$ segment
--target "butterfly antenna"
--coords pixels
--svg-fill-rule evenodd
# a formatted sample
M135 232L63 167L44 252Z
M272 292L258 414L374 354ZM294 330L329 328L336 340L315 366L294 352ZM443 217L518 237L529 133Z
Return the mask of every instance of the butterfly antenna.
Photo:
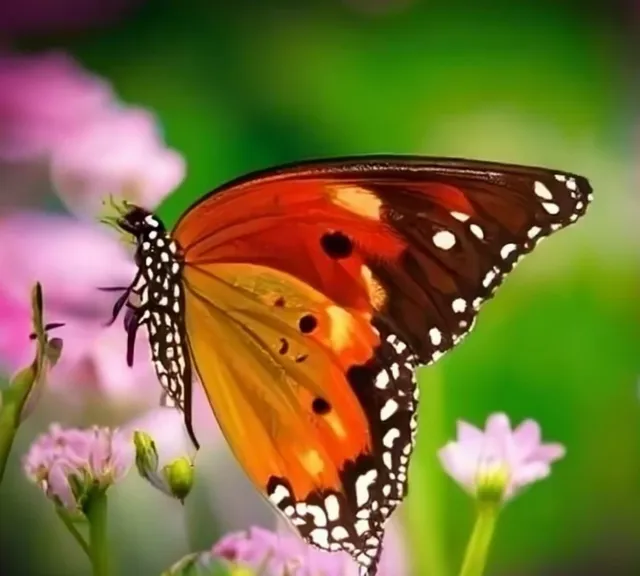
M98 287L97 290L107 292L119 292L123 291L128 290L129 286L113 286L109 287Z
M114 195L110 194L103 201L103 207L98 217L99 222L113 229L118 233L121 242L128 246L135 245L136 241L133 236L122 229L119 224L120 219L126 215L132 207L131 203L123 199L117 199Z

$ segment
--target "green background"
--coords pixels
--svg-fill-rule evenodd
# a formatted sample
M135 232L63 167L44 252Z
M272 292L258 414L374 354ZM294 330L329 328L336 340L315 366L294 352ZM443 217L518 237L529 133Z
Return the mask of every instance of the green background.
M411 494L403 510L416 575L445 576L456 574L473 519L472 502L440 469L435 453L454 433L457 418L481 425L490 413L504 410L515 423L530 417L541 422L544 438L565 443L568 456L554 467L552 476L509 503L500 520L487 574L585 574L598 557L605 567L593 574L640 574L640 554L635 547L640 537L640 440L638 382L640 371L640 247L631 217L634 207L632 129L636 117L631 103L624 20L614 4L533 1L476 3L432 1L376 2L385 8L374 14L357 8L368 2L215 2L156 0L111 27L72 36L30 39L24 45L34 49L57 46L69 49L88 68L109 79L125 101L155 110L164 127L168 143L186 156L189 176L161 208L161 215L171 222L202 193L249 170L316 156L386 152L457 156L542 165L583 173L592 181L595 199L585 220L541 245L505 283L495 299L484 308L474 333L439 363L421 372L421 430L411 472ZM85 575L89 569L66 534L60 531L46 499L21 478L17 459L37 430L65 413L45 411L23 431L0 495L0 557L16 574ZM185 523L180 509L162 503L162 497L128 485L113 494L120 508L147 519L143 533L127 530L127 513L116 513L111 525L119 575L156 574L194 546L207 547L225 523L194 504L187 507L188 538L180 537ZM208 479L199 478L201 493ZM193 501L205 501L197 490Z

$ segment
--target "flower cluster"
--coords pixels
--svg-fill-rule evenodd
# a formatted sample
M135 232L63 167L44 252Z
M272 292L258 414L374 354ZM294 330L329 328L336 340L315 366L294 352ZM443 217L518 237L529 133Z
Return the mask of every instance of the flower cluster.
M37 484L56 504L70 511L81 511L87 498L93 490L104 490L124 477L129 469L130 461L126 439L117 431L95 427L88 429L65 429L54 423L47 433L40 436L32 445L24 458L23 464L26 476Z

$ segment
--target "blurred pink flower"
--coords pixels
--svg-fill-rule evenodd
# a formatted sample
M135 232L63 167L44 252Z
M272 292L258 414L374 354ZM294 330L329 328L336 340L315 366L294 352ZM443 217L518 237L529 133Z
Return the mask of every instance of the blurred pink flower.
M70 210L81 216L95 217L102 207L102 203L110 193L150 209L156 207L163 198L178 187L185 175L185 164L181 155L165 146L158 131L158 125L152 114L140 109L130 108L107 111L75 132L74 137L63 142L56 148L52 160L52 180L58 194Z
M0 159L19 160L49 155L53 149L72 135L80 126L104 113L105 108L111 104L114 95L107 83L81 69L70 57L62 53L54 52L41 55L31 55L8 53L0 54L0 153Z
M67 55L58 52L39 55L0 54L0 159L8 165L2 171L12 173L12 189L18 189L16 170L10 170L10 163L17 164L25 175L25 188L38 190L46 187L27 180L44 172L67 207L78 215L95 217L107 195L119 196L152 210L183 181L186 165L180 154L166 147L154 116L145 110L123 106L106 82L86 72ZM32 165L46 168L34 171Z
M213 557L224 559L234 564L255 569L262 567L261 575L270 576L279 576L287 571L298 576L357 576L358 568L356 564L346 552L326 552L305 543L300 537L285 528L275 532L258 527L253 527L246 531L228 534L212 547L211 553ZM387 527L383 546L383 550L378 572L378 576L402 576L408 573L405 556L397 526L391 521Z
M458 422L457 441L447 443L439 452L439 457L446 472L464 488L472 494L476 493L484 475L491 476L497 469L504 472L506 484L503 494L505 500L512 497L527 485L547 477L551 471L551 464L565 455L565 448L559 444L542 444L540 426L534 420L525 420L513 431L508 417L502 413L497 413L488 417L484 431L462 421Z
M59 333L65 342L65 351L51 378L52 385L65 385L78 399L78 392L99 390L117 399L133 402L147 398L151 389L157 402L160 389L151 365L144 330L140 330L133 370L126 365L126 340L121 321L107 328L118 293L98 291L100 287L127 287L136 275L133 259L116 240L110 230L94 221L91 225L66 217L24 212L0 217L0 271L0 308L6 321L0 324L0 364L12 371L26 362L31 353L28 299L31 286L38 279L44 286L48 321L66 323ZM165 147L153 116L141 109L121 107L106 84L78 68L71 59L61 54L50 54L42 56L0 56L0 152L16 159L36 155L40 164L46 159L59 195L71 211L80 215L95 217L107 194L124 197L148 209L154 209L184 178L184 162L180 155ZM13 188L19 190L18 178L14 177Z
M62 387L70 392L69 399L84 399L84 393L100 392L115 400L131 403L159 399L160 389L151 365L144 330L140 333L133 369L126 366L126 336L120 322L106 328L117 294L97 290L103 286L126 286L135 274L135 266L126 252L108 233L95 226L79 222L69 217L29 213L23 213L0 219L0 270L4 271L0 281L0 310L3 320L0 324L0 364L12 372L31 360L34 343L28 339L31 329L29 297L31 287L36 280L43 284L46 321L66 323L55 333L64 340L64 352L47 381L55 388Z
M63 429L59 424L52 424L48 432L36 439L23 459L24 473L43 490L47 496L60 505L70 510L81 509L85 497L90 489L94 487L105 489L122 479L128 471L131 462L127 452L125 438L116 430L95 427L83 430L77 429Z
M41 33L64 32L103 25L116 20L141 5L143 0L93 0L89 2L85 0L4 0L0 5L0 32L6 35L11 35Z

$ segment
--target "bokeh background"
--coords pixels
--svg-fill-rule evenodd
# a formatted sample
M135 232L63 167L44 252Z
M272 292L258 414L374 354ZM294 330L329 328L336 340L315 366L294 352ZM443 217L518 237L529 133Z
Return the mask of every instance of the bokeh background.
M568 452L549 478L509 504L501 518L488 569L488 575L640 575L640 420L639 385L640 367L640 244L637 231L638 205L637 166L638 103L634 99L634 5L617 2L490 1L398 0L324 0L215 3L208 0L92 2L31 0L5 3L0 11L0 36L11 49L35 52L56 48L70 52L83 66L111 83L122 100L156 112L169 145L186 157L187 178L159 209L169 223L196 198L224 181L254 169L310 157L383 152L456 156L557 167L589 176L595 191L595 200L585 220L541 245L515 272L484 311L472 336L436 365L422 371L421 429L411 471L411 493L400 514L413 575L448 576L456 573L473 520L472 502L440 469L435 451L454 435L457 418L481 425L490 413L503 410L516 422L530 417L540 421L545 438L565 443ZM117 575L155 575L187 552L209 547L225 531L273 521L270 511L254 493L213 428L195 490L183 509L132 476L113 491L110 525ZM3 574L71 576L88 574L88 567L73 541L59 526L48 500L22 477L19 459L35 436L55 420L82 426L94 422L120 424L139 412L136 404L83 392L81 405L48 395L21 430L0 495L0 564ZM28 204L32 210L65 211L46 183L21 193L21 180L5 166L0 189L0 218ZM75 255L67 250L58 257L69 261Z

